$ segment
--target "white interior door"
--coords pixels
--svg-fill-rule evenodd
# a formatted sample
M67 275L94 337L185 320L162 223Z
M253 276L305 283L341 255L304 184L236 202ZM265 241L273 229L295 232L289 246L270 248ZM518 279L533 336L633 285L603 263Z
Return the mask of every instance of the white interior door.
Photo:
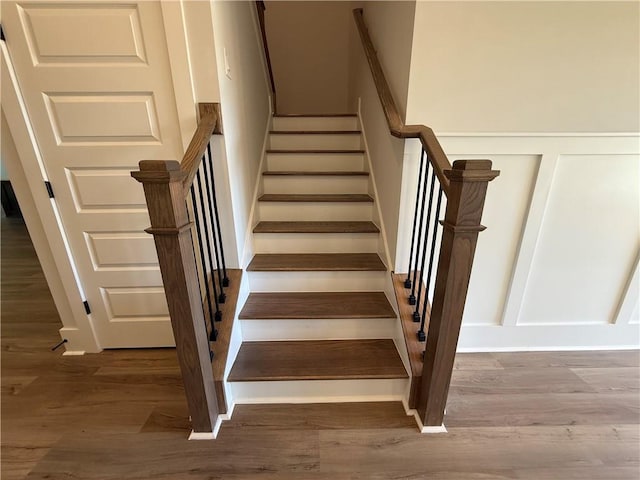
M181 138L160 3L156 1L122 2L105 1L61 2L3 1L2 15L7 44L44 163L90 309L98 340L103 348L167 346L174 345L153 238L142 231L150 225L142 188L129 174L141 159L180 159L182 154Z

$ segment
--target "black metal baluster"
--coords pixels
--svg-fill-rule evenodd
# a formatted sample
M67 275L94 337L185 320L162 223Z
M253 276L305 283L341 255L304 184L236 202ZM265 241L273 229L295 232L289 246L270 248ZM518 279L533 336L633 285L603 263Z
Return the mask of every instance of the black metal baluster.
M411 288L412 284L411 277L411 266L413 262L413 257L415 240L415 236L418 213L418 209L420 193L420 187L422 180L423 167L425 156L424 149L422 151L419 169L419 176L416 191L416 198L414 210L414 214L412 234L411 240L410 255L407 274L407 278L405 279L404 286L407 289Z
M198 187L199 198L203 213L202 217L204 229L206 243L209 263L210 271L213 272L213 260L207 219L207 215L204 214L205 210L204 195L203 197L202 183L200 170L198 170L196 174L196 179ZM219 298L214 278L211 278L211 284L212 284L216 301L216 310L214 320L217 321L222 321L222 315L219 308ZM207 277L207 285L210 283Z
M416 298L415 294L419 256L419 248L421 241L423 228L424 210L427 186L427 181L429 170L429 163L427 160L426 165L424 181L422 187L422 198L420 212L420 217L417 242L412 286L412 290L408 300L410 305L416 305ZM423 154L425 154L423 149Z
M211 152L211 143L209 142L207 149L208 155L210 162L211 186L213 190L213 204L214 208L215 218L217 229L217 237L219 245L221 256L224 276L222 284L226 288L229 284L229 279L227 275L226 263L225 258L222 239L218 208L216 190L215 186L214 171L213 158Z
M211 206L216 203L215 200L215 187L212 192L212 188L213 178L209 174L209 170L213 170L208 168L207 155L206 153L203 157L203 171L207 193L207 197L209 209L208 213L211 219L212 235L216 264L216 269L218 277L218 284L220 288L220 293L218 297L218 301L223 304L226 300L226 295L224 292L225 283L223 279L220 259L220 254L216 238L215 226L213 222L213 217L211 214ZM211 160L209 144L206 152L209 154L209 158ZM216 281L213 279L214 274L212 269L212 281Z
M436 206L436 210L433 225L432 239L426 285L424 302L422 308L422 315L420 328L418 332L418 337L419 341L426 341L426 336L424 330L425 324L427 305L429 302L429 293L431 282L435 253L440 211L443 191L441 185L439 185L438 197Z
M429 200L428 204L424 243L422 247L422 254L420 270L420 275L418 287L418 292L415 310L413 314L413 322L420 322L420 315L419 311L420 305L420 301L422 293L422 289L424 286L423 280L424 276L424 269L426 257L426 253L428 241L429 225L432 213L433 199L434 195L435 179L436 176L435 169L432 169L432 172L429 191ZM425 184L427 183L425 179Z
M200 254L201 264L203 271L202 277L205 283L205 295L208 308L210 322L214 318L209 285L207 280L206 269L206 263L202 240L202 233L199 218L194 187L193 184L190 190L193 208L194 217L195 221L197 238L198 249ZM212 342L217 339L217 331L212 321L211 323L211 330L209 338ZM218 311L218 305L216 300L216 311ZM205 328L207 328L206 319L205 320ZM196 261L196 268L198 267L198 263ZM210 357L212 353L210 352Z

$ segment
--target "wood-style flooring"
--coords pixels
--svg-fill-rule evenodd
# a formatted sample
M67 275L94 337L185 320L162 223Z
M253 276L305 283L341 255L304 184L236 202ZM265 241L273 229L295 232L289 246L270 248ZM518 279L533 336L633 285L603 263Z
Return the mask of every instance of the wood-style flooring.
M585 352L462 354L457 357L446 421L449 434L419 435L412 418L406 417L400 403L316 405L236 406L232 420L223 424L217 441L187 441L188 413L175 352L171 349L112 351L78 357L63 357L61 351L49 351L59 339L60 322L26 231L21 223L2 219L2 479L59 479L106 480L179 479L199 480L378 479L481 480L498 479L565 480L638 480L640 457L640 354L636 352Z

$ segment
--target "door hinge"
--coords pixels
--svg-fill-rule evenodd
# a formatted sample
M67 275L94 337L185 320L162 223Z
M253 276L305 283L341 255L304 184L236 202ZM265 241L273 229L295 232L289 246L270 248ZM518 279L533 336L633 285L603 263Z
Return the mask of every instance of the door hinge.
M45 185L49 198L54 198L54 194L52 186L50 182L48 181L44 181Z
M4 30L2 26L2 24L0 24L0 40L2 41L6 41Z
M85 311L87 315L91 314L91 310L88 301L84 301L83 303L85 310Z

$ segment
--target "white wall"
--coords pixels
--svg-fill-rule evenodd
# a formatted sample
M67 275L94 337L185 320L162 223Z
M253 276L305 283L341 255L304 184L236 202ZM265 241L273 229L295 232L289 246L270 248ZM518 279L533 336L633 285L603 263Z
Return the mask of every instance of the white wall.
M265 20L267 36L275 83L278 113L342 113L351 111L348 104L349 30L352 21L350 1L267 1L266 5Z
M396 240L398 228L401 186L403 171L405 142L390 135L389 131L371 74L352 16L351 14L351 49L350 89L351 102L355 104L360 99L360 115L363 129L367 139L368 154L372 164L372 175L377 188L377 201L380 205L383 226L389 250L392 266L396 257ZM401 112L405 111L407 99L413 32L413 24L415 1L382 1L380 2L359 2L353 5L364 9L364 17L371 37L378 54L393 95Z
M458 159L490 158L502 174L489 185L483 223L488 229L480 234L459 345L461 350L597 348L640 346L638 319L638 260L640 245L640 98L640 3L597 2L417 2L408 102L408 122L432 125L451 161ZM406 223L413 212L413 190L407 187L402 192L401 216ZM415 171L419 151L410 141L404 170ZM399 259L408 251L409 234L399 239Z
M636 132L640 127L640 92L638 88L640 47L639 18L640 6L639 2L536 2L417 2L408 119L410 123L427 123L438 132Z
M224 133L219 148L227 153L226 171L224 175L228 180L231 193L236 250L235 255L241 263L247 236L251 232L249 224L257 182L259 177L259 167L264 151L265 139L270 119L270 90L265 72L262 45L254 1L215 1L213 5L213 22ZM229 72L227 76L225 68L225 51Z

